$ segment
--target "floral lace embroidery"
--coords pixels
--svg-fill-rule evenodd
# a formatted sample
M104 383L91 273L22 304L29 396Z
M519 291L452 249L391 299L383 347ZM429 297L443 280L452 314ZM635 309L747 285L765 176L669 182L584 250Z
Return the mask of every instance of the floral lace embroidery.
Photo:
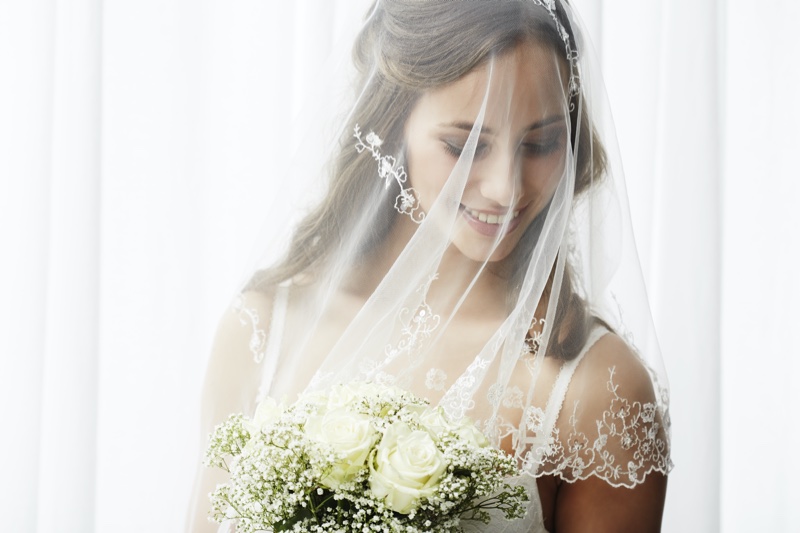
M552 434L535 450L528 454L526 463L538 457L543 466L539 474L556 474L567 480L585 479L594 474L615 486L631 487L644 481L645 475L652 471L666 473L672 468L667 441L657 417L659 407L651 402L630 401L618 395L618 386L614 381L615 367L611 367L607 386L613 397L609 407L597 422L597 434L594 438L577 429L576 415L577 401L569 420L570 430L566 439L562 439L558 428L554 428ZM524 420L529 432L541 432L543 414L534 409L527 412ZM626 452L627 464L618 464L613 450L609 450L609 442L612 438L614 445Z
M523 393L521 389L517 386L512 386L504 389L503 385L496 383L489 387L487 395L489 403L494 407L498 407L502 404L505 408L513 408L522 409Z
M521 356L525 357L525 356L533 358L537 355L541 347L546 323L544 318L534 319L531 328L526 336L523 346Z
M516 386L512 386L506 390L503 396L502 401L503 406L507 408L513 408L522 409L523 396L523 392L520 388Z
M267 344L267 333L260 327L260 318L257 312L252 309L244 307L244 298L240 295L235 298L232 307L239 315L239 319L242 326L248 326L248 321L252 328L250 339L248 344L254 359L255 363L261 363L265 357Z
M444 390L447 377L446 373L442 369L432 368L426 373L425 386L430 390L440 391Z
M400 338L395 346L390 345L386 346L387 363L402 354L410 355L414 353L419 353L422 345L431 335L440 323L440 316L434 313L423 296L422 302L413 314L408 308L402 308L399 313L399 319L403 325L400 334ZM416 291L426 296L432 282L438 278L438 274L434 274Z
M445 411L451 418L458 419L462 418L465 414L475 406L474 393L473 388L478 381L476 377L479 373L484 373L489 366L491 361L485 358L477 357L467 368L462 376L460 376L449 390L445 394L440 403Z
M400 188L400 192L395 201L394 207L399 213L408 215L411 220L417 223L421 223L425 215L420 206L415 189L406 186L407 176L404 166L398 165L394 157L381 155L380 148L383 142L378 135L371 131L366 135L366 139L362 140L360 128L357 123L354 129L354 136L358 141L355 146L357 152L361 153L365 150L369 151L372 156L378 163L378 177L384 180L385 188L389 187L394 180Z
M543 431L545 414L543 409L533 406L529 406L526 410L523 418L523 422L531 433L539 434Z

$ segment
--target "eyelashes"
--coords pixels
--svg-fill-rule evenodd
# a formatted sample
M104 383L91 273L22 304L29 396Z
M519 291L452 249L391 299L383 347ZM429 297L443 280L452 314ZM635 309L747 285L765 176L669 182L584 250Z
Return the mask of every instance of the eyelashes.
M457 158L462 154L463 148L453 144L447 141L443 141L445 151L449 154Z
M451 155L457 158L461 155L465 147L451 141L443 141L444 145L445 151ZM475 158L482 157L488 150L488 145L480 143L476 146L475 153Z
M558 134L547 138L539 142L528 142L520 144L520 150L523 155L533 157L538 156L548 155L560 149L562 144L562 135ZM443 145L445 152L456 158L460 157L464 149L464 145L453 141L443 140ZM486 143L479 143L476 147L474 157L477 159L487 155L491 147Z
M538 143L523 143L521 146L524 152L530 155L547 155L561 148L561 136L557 136Z

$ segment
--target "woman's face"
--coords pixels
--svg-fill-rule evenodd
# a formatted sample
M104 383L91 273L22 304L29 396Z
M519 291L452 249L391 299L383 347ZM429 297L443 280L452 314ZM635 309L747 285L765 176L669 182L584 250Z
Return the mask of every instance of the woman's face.
M462 254L475 261L500 261L510 254L527 228L546 205L553 194L565 167L569 117L565 107L564 68L550 47L538 44L524 44L476 69L454 83L428 91L422 95L410 114L405 127L408 175L423 210L428 212L447 181L459 158L489 90L486 109L474 156L467 167L469 173L460 204L453 243Z

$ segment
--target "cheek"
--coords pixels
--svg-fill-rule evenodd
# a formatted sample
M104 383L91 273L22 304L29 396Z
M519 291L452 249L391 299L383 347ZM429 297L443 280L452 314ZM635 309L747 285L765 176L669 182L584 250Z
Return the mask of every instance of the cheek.
M552 196L563 174L564 166L564 161L563 154L558 153L549 157L526 162L523 166L523 180L524 194L532 199L540 199L545 202Z
M420 202L424 205L429 205L434 201L445 185L455 164L454 160L443 153L443 150L437 150L435 146L425 146L418 150L410 145L407 155L408 163L407 167L410 185L419 195Z

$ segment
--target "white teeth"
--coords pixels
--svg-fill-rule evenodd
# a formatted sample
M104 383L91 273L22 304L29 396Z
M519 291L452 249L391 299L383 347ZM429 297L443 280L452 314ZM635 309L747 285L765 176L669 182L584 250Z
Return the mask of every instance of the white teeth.
M499 215L493 214L487 214L482 212L467 208L467 211L472 217L477 219L482 222L489 224L504 224L509 217L509 214L503 214ZM513 218L516 218L519 214L519 210L513 212Z

